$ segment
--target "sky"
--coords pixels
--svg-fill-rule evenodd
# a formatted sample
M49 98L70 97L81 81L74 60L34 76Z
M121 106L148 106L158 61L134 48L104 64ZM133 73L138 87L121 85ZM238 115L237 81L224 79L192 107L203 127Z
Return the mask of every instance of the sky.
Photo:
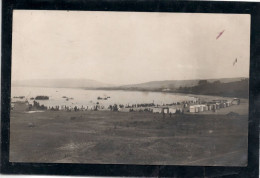
M12 62L12 80L43 79L90 79L109 84L132 84L152 81L169 80L208 79L216 78L249 77L250 49L250 15L246 14L203 14L179 13L123 12L65 11L14 10L13 17ZM223 31L222 35L216 40L216 37ZM233 64L237 58L237 63Z

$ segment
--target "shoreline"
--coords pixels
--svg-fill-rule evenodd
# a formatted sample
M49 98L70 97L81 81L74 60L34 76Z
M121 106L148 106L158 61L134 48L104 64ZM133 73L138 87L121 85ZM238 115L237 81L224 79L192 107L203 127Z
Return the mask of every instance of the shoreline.
M172 113L172 115L222 115L226 115L231 113L240 115L244 115L248 116L249 106L249 104L247 100L241 100L241 101L240 105L232 105L228 107L218 109L213 112L212 110L208 110L196 113L192 113L188 111L189 107L185 108L182 109L183 105L166 106L152 107L148 107L128 108L121 108L117 111L111 111L110 109L106 109L90 110L91 109L85 110L80 110L74 111L73 109L71 110L64 110L38 109L33 109L29 110L26 104L24 103L19 102L15 103L14 108L11 112L26 113L30 113L30 114L38 112L54 112L75 113L85 113L94 112L113 113L117 112L122 113L132 113L130 112L137 113L147 113L164 115L161 113L156 113L152 111L144 111L147 109L151 110L155 109L160 110L163 108L175 109L176 111L179 109L183 110L183 113ZM165 113L165 116L171 115L169 113ZM133 108L133 111L128 111Z
M85 88L84 90L90 90L107 91L116 91L133 92L146 92L163 93L171 94L182 95L188 95L188 96L192 95L201 96L216 97L229 98L229 99L234 98L249 99L247 98L246 98L238 96L226 96L214 95L208 94L210 95L204 94L188 93L182 92L166 91L149 90L145 90L139 89L141 90L135 89L113 89L97 88L93 89L89 88Z
M221 103L224 100L230 102L234 99L230 97L217 96L209 95L203 95L187 94L185 95L181 93L163 92L159 93L172 95L177 96L188 96L190 99L183 99L183 101L179 102L172 100L172 102L158 104L154 103L144 103L132 104L112 103L114 102L104 104L98 100L90 104L77 104L76 101L71 104L66 102L62 103L53 104L50 100L45 104L38 100L33 100L38 102L36 102L37 106L35 107L34 103L30 99L27 105L29 105L28 111L45 110L66 110L73 111L73 110L77 111L82 110L82 111L91 110L107 111L132 112L164 112L163 108L170 109L164 113L169 113L175 114L175 112L179 113L190 114L194 114L190 112L190 106L197 105L204 105L208 108L202 109L203 113L201 112L199 113L206 114L227 114L231 112L246 115L248 114L248 106L249 100L240 98L241 104L246 106L236 106L232 105L228 107L224 107L216 109L212 113L212 109L208 109L213 100L220 100ZM160 91L137 91L140 92L146 92L144 93L151 92L157 93ZM14 100L12 103L12 110L17 104ZM124 92L132 92L134 91L122 90ZM101 91L107 91L106 89ZM115 109L114 108L115 105L117 105ZM113 91L116 92L116 90Z
M115 91L132 92L144 92L159 93L163 93L179 95L189 95L187 96L193 95L200 96L217 97L230 98L235 98L235 97L243 99L249 99L247 98L242 97L238 96L228 96L212 95L208 94L210 95L204 94L194 93L178 92L170 91L152 90L133 89L110 88L96 88L72 87L47 87L49 86L44 87L38 86L12 86L11 89L12 91L12 87L23 87L42 88L51 88L56 89L54 88L61 89L68 89L83 90L87 90L94 91L92 90L101 91Z

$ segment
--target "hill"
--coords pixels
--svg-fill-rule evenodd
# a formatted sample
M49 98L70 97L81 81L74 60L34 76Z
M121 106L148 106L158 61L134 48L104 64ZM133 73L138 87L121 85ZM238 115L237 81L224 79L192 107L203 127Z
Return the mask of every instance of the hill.
M249 79L242 79L239 81L237 81L225 83L221 83L220 81L216 81L211 83L206 80L201 80L198 84L198 85L191 87L181 87L174 91L176 91L176 92L193 94L212 95L222 96L231 97L235 97L248 98L249 96Z
M182 93L202 95L212 95L230 97L237 97L248 98L249 94L249 78L226 78L218 79L196 80L175 80L159 81L155 81L144 83L139 84L127 85L116 87L109 87L99 88L97 89L115 90L119 90L142 91L152 91L163 92Z
M133 89L152 90L169 89L173 90L182 87L192 87L198 85L198 84L200 80L196 79L197 80L172 80L158 81L154 81L138 84L127 85L121 86L118 88L125 89ZM228 83L233 82L240 81L245 78L240 77L242 78L231 78L213 79L207 79L208 82L211 83L218 81L222 83Z

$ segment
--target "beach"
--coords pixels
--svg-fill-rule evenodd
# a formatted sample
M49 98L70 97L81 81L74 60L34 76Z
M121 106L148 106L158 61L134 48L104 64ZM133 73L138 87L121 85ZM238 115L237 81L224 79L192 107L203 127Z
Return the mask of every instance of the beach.
M164 118L162 114L146 112L123 112L101 111L80 111L76 112L58 111L30 112L26 111L22 104L11 112L10 127L10 162L69 163L119 164L139 164L162 165L194 165L217 166L246 166L247 162L248 110L248 100L241 100L241 105L233 105L227 108L223 108L217 112L207 111L202 113L176 114L171 115L165 114ZM228 115L229 112L236 113L236 115Z

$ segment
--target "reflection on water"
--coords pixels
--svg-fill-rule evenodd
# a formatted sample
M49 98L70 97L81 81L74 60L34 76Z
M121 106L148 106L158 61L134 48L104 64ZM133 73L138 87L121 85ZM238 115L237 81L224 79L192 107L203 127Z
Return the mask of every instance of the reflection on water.
M146 103L152 103L161 105L164 104L169 104L175 102L187 101L196 99L192 97L179 94L174 94L162 92L151 92L131 91L113 90L115 91L107 90L87 90L83 89L63 88L51 88L29 87L12 87L11 92L12 100L14 96L25 96L31 104L33 100L30 100L30 98L35 97L39 95L44 95L49 96L49 100L37 100L42 104L46 106L59 106L63 105L72 106L93 106L98 102L102 105L106 107L112 104L121 104L126 105ZM98 97L104 98L111 97L106 100L97 100ZM74 99L67 100L64 96Z

